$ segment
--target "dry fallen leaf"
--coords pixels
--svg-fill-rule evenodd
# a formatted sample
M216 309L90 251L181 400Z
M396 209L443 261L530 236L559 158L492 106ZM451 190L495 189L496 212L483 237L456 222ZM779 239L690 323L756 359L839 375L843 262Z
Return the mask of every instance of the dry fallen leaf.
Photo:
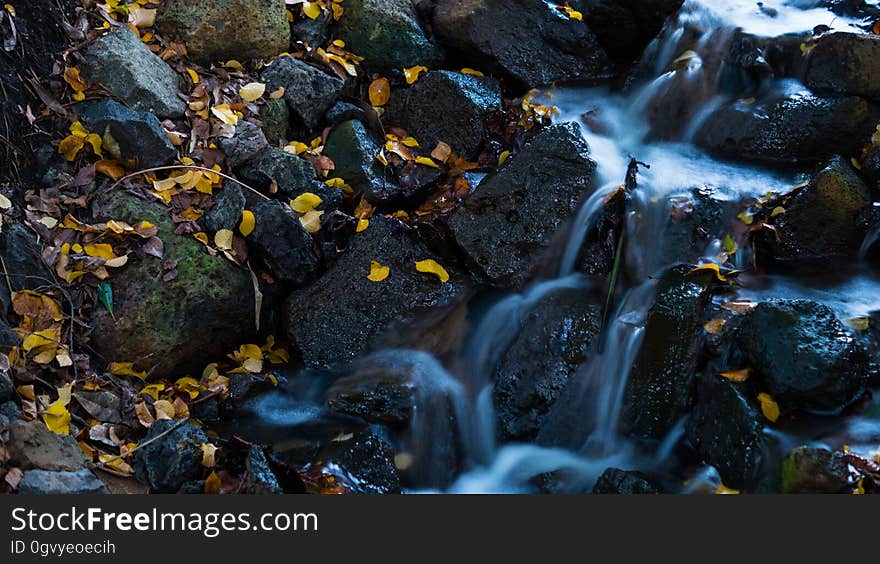
M438 263L432 259L427 259L420 261L415 262L417 272L434 274L444 283L449 280L449 273Z
M240 88L239 94L242 99L248 102L253 102L263 96L266 90L266 84L256 82L252 82Z
M298 196L293 200L291 202L291 207L295 212L304 214L314 209L324 201L318 196L310 192L306 192Z
M781 413L777 403L775 401L769 394L761 392L758 396L762 412L767 419L772 422L776 422Z
M749 377L752 370L748 368L739 370L724 372L720 373L721 376L738 383L745 382Z
M391 88L388 79L383 77L375 80L369 85L369 97L371 105L375 107L380 107L385 105L389 101L391 93Z
M384 280L389 276L390 272L390 267L381 265L378 261L371 261L370 266L370 270L367 278L374 282L380 282Z
M43 414L43 419L48 429L54 433L62 435L69 435L69 425L71 417L69 412L61 400L57 400L47 407Z
M232 249L234 234L230 229L221 229L215 233L214 239L214 243L217 248L223 251L228 251Z
M241 234L246 237L252 233L255 227L255 217L253 213L249 210L243 210L241 222L239 228Z

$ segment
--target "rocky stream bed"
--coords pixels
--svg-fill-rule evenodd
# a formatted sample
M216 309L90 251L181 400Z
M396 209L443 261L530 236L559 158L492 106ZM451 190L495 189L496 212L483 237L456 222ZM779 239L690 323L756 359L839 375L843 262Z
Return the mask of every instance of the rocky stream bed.
M880 485L880 6L860 0L571 0L563 4L534 0L11 0L0 11L0 490L11 493L839 493L877 493Z

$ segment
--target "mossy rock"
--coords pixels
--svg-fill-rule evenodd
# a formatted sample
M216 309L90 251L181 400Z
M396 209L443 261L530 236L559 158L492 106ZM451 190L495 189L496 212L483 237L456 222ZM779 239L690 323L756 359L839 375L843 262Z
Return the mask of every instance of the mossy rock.
M233 59L244 61L263 58L268 59L288 50L290 42L290 31L284 0L167 0L157 13L157 29L169 39L178 38L185 42L190 56L202 64L206 64Z
M290 116L289 108L283 99L269 99L261 109L260 114L260 119L262 122L262 129L268 141L273 144L277 144L281 140L287 138Z
M125 192L116 191L104 196L99 212L102 219L114 219L134 223L145 219L157 225L165 248L164 258L131 255L128 265L113 273L109 280L114 294L113 306L115 319L102 307L96 308L92 346L108 362L135 362L138 367L148 371L151 378L180 377L190 373L199 373L206 364L226 354L251 337L254 331L254 292L248 273L221 256L210 256L202 244L190 236L177 236L167 211L159 204L142 200ZM167 282L163 280L163 264L166 260L176 262L177 277Z

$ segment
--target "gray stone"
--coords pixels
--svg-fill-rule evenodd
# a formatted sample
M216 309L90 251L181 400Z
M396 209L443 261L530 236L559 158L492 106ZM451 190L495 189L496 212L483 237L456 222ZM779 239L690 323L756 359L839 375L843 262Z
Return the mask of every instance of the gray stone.
M26 470L33 468L51 471L76 471L84 468L87 461L85 456L73 436L55 434L47 428L43 421L37 420L26 422L18 420L13 422L10 431L10 439L7 445L11 460L18 466Z
M11 377L4 371L0 371L0 403L6 402L14 397L14 384Z
M134 453L133 464L137 479L146 484L156 493L176 493L185 482L198 478L201 471L202 450L201 445L208 442L208 438L202 430L189 423L171 420L161 420L154 422L142 442L154 440Z
M262 128L267 140L274 145L287 138L290 116L290 111L286 102L282 99L269 99L262 107L260 111L260 119L262 123Z
M222 229L234 230L240 223L246 203L245 195L240 185L234 182L227 182L215 196L215 203L206 213L204 217L204 224L208 231L216 232Z
M150 112L141 112L126 107L113 100L103 100L87 105L81 113L82 120L88 130L103 136L109 133L118 145L121 158L126 159L137 158L138 164L142 169L166 165L176 157L177 153L158 118Z
M275 475L271 470L267 459L261 447L254 445L249 448L247 457L245 460L245 468L246 472L242 482L241 493L253 495L260 494L280 494L284 493Z
M848 464L844 455L839 452L833 452L827 449L803 446L792 450L782 463L781 474L781 488L783 493L826 493L830 494L850 492L852 488L849 477Z
M78 495L95 494L109 494L107 487L90 470L84 469L75 472L67 471L61 471L57 472L41 470L30 470L24 473L18 487L18 493L24 495L57 495L74 494Z
M873 98L880 97L880 38L872 34L840 32L834 32L822 36L810 52L804 82L811 89L819 94L831 96L852 95Z
M320 261L313 238L303 227L298 216L289 205L277 200L266 200L259 203L252 208L255 218L255 228L247 238L248 243L252 247L271 273L277 280L297 286L303 285L315 277L320 265Z
M240 120L236 126L234 135L230 138L221 138L219 141L220 148L224 151L227 161L232 168L236 168L240 166L269 146L268 140L259 126L247 121Z
M337 99L344 85L342 80L291 56L285 56L274 61L262 71L261 78L267 84L268 91L274 91L281 87L285 88L284 98L293 114L309 129L318 126L325 112Z

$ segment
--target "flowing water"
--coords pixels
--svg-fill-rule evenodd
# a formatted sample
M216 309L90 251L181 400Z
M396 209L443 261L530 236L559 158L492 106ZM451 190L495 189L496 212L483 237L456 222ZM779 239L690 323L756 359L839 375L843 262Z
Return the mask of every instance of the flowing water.
M417 461L419 490L470 493L535 491L536 477L552 475L560 491L588 491L601 472L610 466L648 470L666 465L685 432L682 420L662 442L645 446L617 434L625 383L643 336L643 322L655 295L651 277L665 267L661 252L670 196L685 195L697 185L713 186L717 197L735 200L772 191L782 192L804 179L803 173L778 171L716 160L688 143L703 117L731 94L722 92L720 62L737 30L768 37L809 31L821 24L843 29L857 22L840 18L813 1L687 0L675 21L669 22L638 67L642 79L622 92L606 88L562 87L549 92L546 102L559 108L558 120L579 122L598 166L599 189L585 202L570 231L556 279L540 280L522 292L493 298L476 320L461 353L443 365L425 353L396 353L413 355L418 380L425 385L417 398L416 419L403 443ZM602 207L606 196L623 183L631 157L651 166L641 169L628 214L625 253L630 286L619 293L596 352L579 371L570 385L578 386L571 432L537 441L542 445L498 445L492 401L492 374L502 352L515 337L521 318L538 299L560 288L589 288L586 278L575 272L575 263L590 221ZM843 318L863 316L880 308L880 277L868 267L854 265L851 271L832 277L753 276L740 293L742 298L803 297L827 303ZM297 401L277 392L251 407L265 420L278 419L291 423L327 416L317 405L321 394L297 393ZM829 444L836 443L833 437L858 436L869 442L880 439L878 418L860 418L826 429ZM451 482L430 471L453 449L459 448L462 471ZM713 469L699 466L681 491L703 491L719 482ZM681 117L671 130L655 119L659 108ZM805 90L795 79L775 81L769 88L790 91ZM774 434L780 449L792 446L793 439L785 433ZM718 255L719 240L707 245L705 261ZM880 236L874 232L865 242L864 254ZM440 437L451 436L460 443L456 448Z

